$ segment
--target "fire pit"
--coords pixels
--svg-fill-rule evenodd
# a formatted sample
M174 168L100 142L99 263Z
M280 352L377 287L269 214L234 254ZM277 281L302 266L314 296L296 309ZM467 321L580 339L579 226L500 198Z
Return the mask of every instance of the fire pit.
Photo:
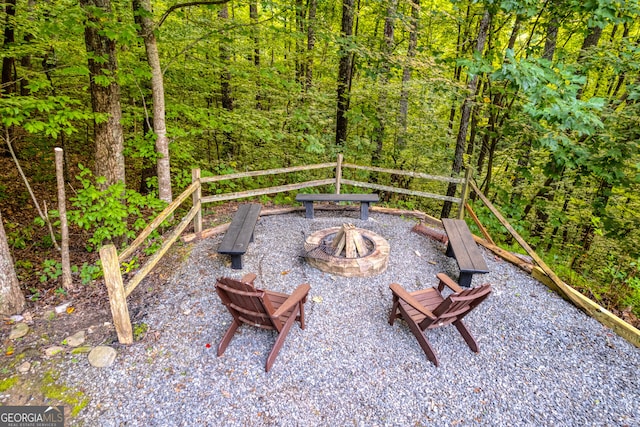
M344 224L340 227L334 227L317 231L308 236L305 242L305 257L310 265L323 271L347 277L370 277L384 272L387 267L389 251L389 244L384 238L371 231L355 227L351 224Z

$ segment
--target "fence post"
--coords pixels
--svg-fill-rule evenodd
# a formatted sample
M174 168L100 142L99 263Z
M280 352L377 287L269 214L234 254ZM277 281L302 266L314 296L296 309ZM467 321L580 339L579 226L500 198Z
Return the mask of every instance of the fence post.
M465 176L461 191L461 201L459 206L458 217L460 219L464 219L465 207L466 202L468 197L469 189L469 183L472 177L473 169L472 167L468 166L465 172Z
M195 216L193 221L194 229L194 233L200 233L202 230L202 205ZM193 206L197 206L197 203L201 201L201 184L199 184L197 189L192 193ZM200 182L201 172L199 168L194 168L196 169L192 169L192 182Z
M342 174L342 168L343 156L342 154L338 154L336 169L336 181L335 186L336 190L336 194L340 194L340 190Z
M100 256L104 273L105 285L107 286L111 310L115 328L118 336L118 341L122 344L133 344L133 333L123 283L117 251L114 245L110 244L103 246L100 250Z

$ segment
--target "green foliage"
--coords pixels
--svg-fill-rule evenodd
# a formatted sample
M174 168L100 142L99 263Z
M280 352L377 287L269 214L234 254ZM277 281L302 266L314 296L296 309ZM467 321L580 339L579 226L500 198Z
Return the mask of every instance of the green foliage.
M103 270L99 261L95 264L90 264L86 262L78 269L75 265L75 269L79 274L82 284L87 285L103 276ZM73 266L72 269L73 272Z
M124 239L133 238L146 226L146 218L153 216L164 206L164 202L160 201L153 195L144 196L132 190L128 189L121 183L114 184L103 190L99 189L94 182L93 173L88 169L79 164L80 174L77 178L81 183L82 189L78 190L77 195L70 199L75 209L69 211L69 220L83 229L92 233L88 240L89 244L88 250L93 250L101 245L106 241L113 242L124 242ZM103 179L98 178L96 183L104 183Z
M40 275L40 282L43 283L49 281L54 281L58 279L62 274L62 265L61 263L51 259L46 259L48 260L43 261L42 267Z

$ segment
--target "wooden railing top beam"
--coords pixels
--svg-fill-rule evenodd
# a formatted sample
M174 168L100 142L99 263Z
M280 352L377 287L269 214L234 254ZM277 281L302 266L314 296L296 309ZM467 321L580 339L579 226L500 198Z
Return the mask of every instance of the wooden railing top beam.
M377 184L358 181L342 179L342 183L346 185L350 185L363 188L368 188L383 191L393 192L415 196L431 198L437 200L450 201L454 203L462 203L460 198L434 194L420 191L411 190L395 187Z
M230 174L207 177L201 177L200 179L202 183L216 182L226 180L241 178L287 173L301 171L305 171L325 168L336 167L336 162L331 163L324 163L311 165L307 165L284 168L265 170L253 171Z
M349 168L353 169L387 173L391 174L408 176L416 178L420 178L444 182L455 183L457 184L465 182L465 178L460 178L440 176L426 174L418 172L399 170L368 166L364 166L353 164L345 163L341 165L344 168Z
M132 243L129 247L124 250L118 257L118 261L122 262L130 256L147 238L156 228L176 210L178 206L188 198L200 185L200 183L196 181L191 184L185 191L168 205L140 234Z
M307 182L277 186L241 192L227 193L218 195L202 197L202 203L209 203L219 201L233 200L241 198L251 197L295 190L304 188L308 188L331 184L335 183L333 179L326 179L322 180L308 181Z

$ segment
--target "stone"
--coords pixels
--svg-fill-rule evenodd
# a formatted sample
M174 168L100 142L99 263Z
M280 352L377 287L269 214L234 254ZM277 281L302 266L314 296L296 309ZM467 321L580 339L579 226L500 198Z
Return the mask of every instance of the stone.
M117 351L113 348L108 346L97 346L89 353L88 358L90 364L95 367L99 368L108 367L112 365L117 355Z
M14 340L12 339L17 339L25 336L29 331L29 326L24 323L19 323L14 326L10 332L9 339Z
M21 373L28 373L31 367L31 363L27 361L24 362L18 366L17 370Z
M67 345L71 347L77 347L85 343L85 332L86 331L82 330L67 338L66 341Z
M53 346L45 349L45 355L49 357L55 356L56 355L64 350L64 348L59 346Z

